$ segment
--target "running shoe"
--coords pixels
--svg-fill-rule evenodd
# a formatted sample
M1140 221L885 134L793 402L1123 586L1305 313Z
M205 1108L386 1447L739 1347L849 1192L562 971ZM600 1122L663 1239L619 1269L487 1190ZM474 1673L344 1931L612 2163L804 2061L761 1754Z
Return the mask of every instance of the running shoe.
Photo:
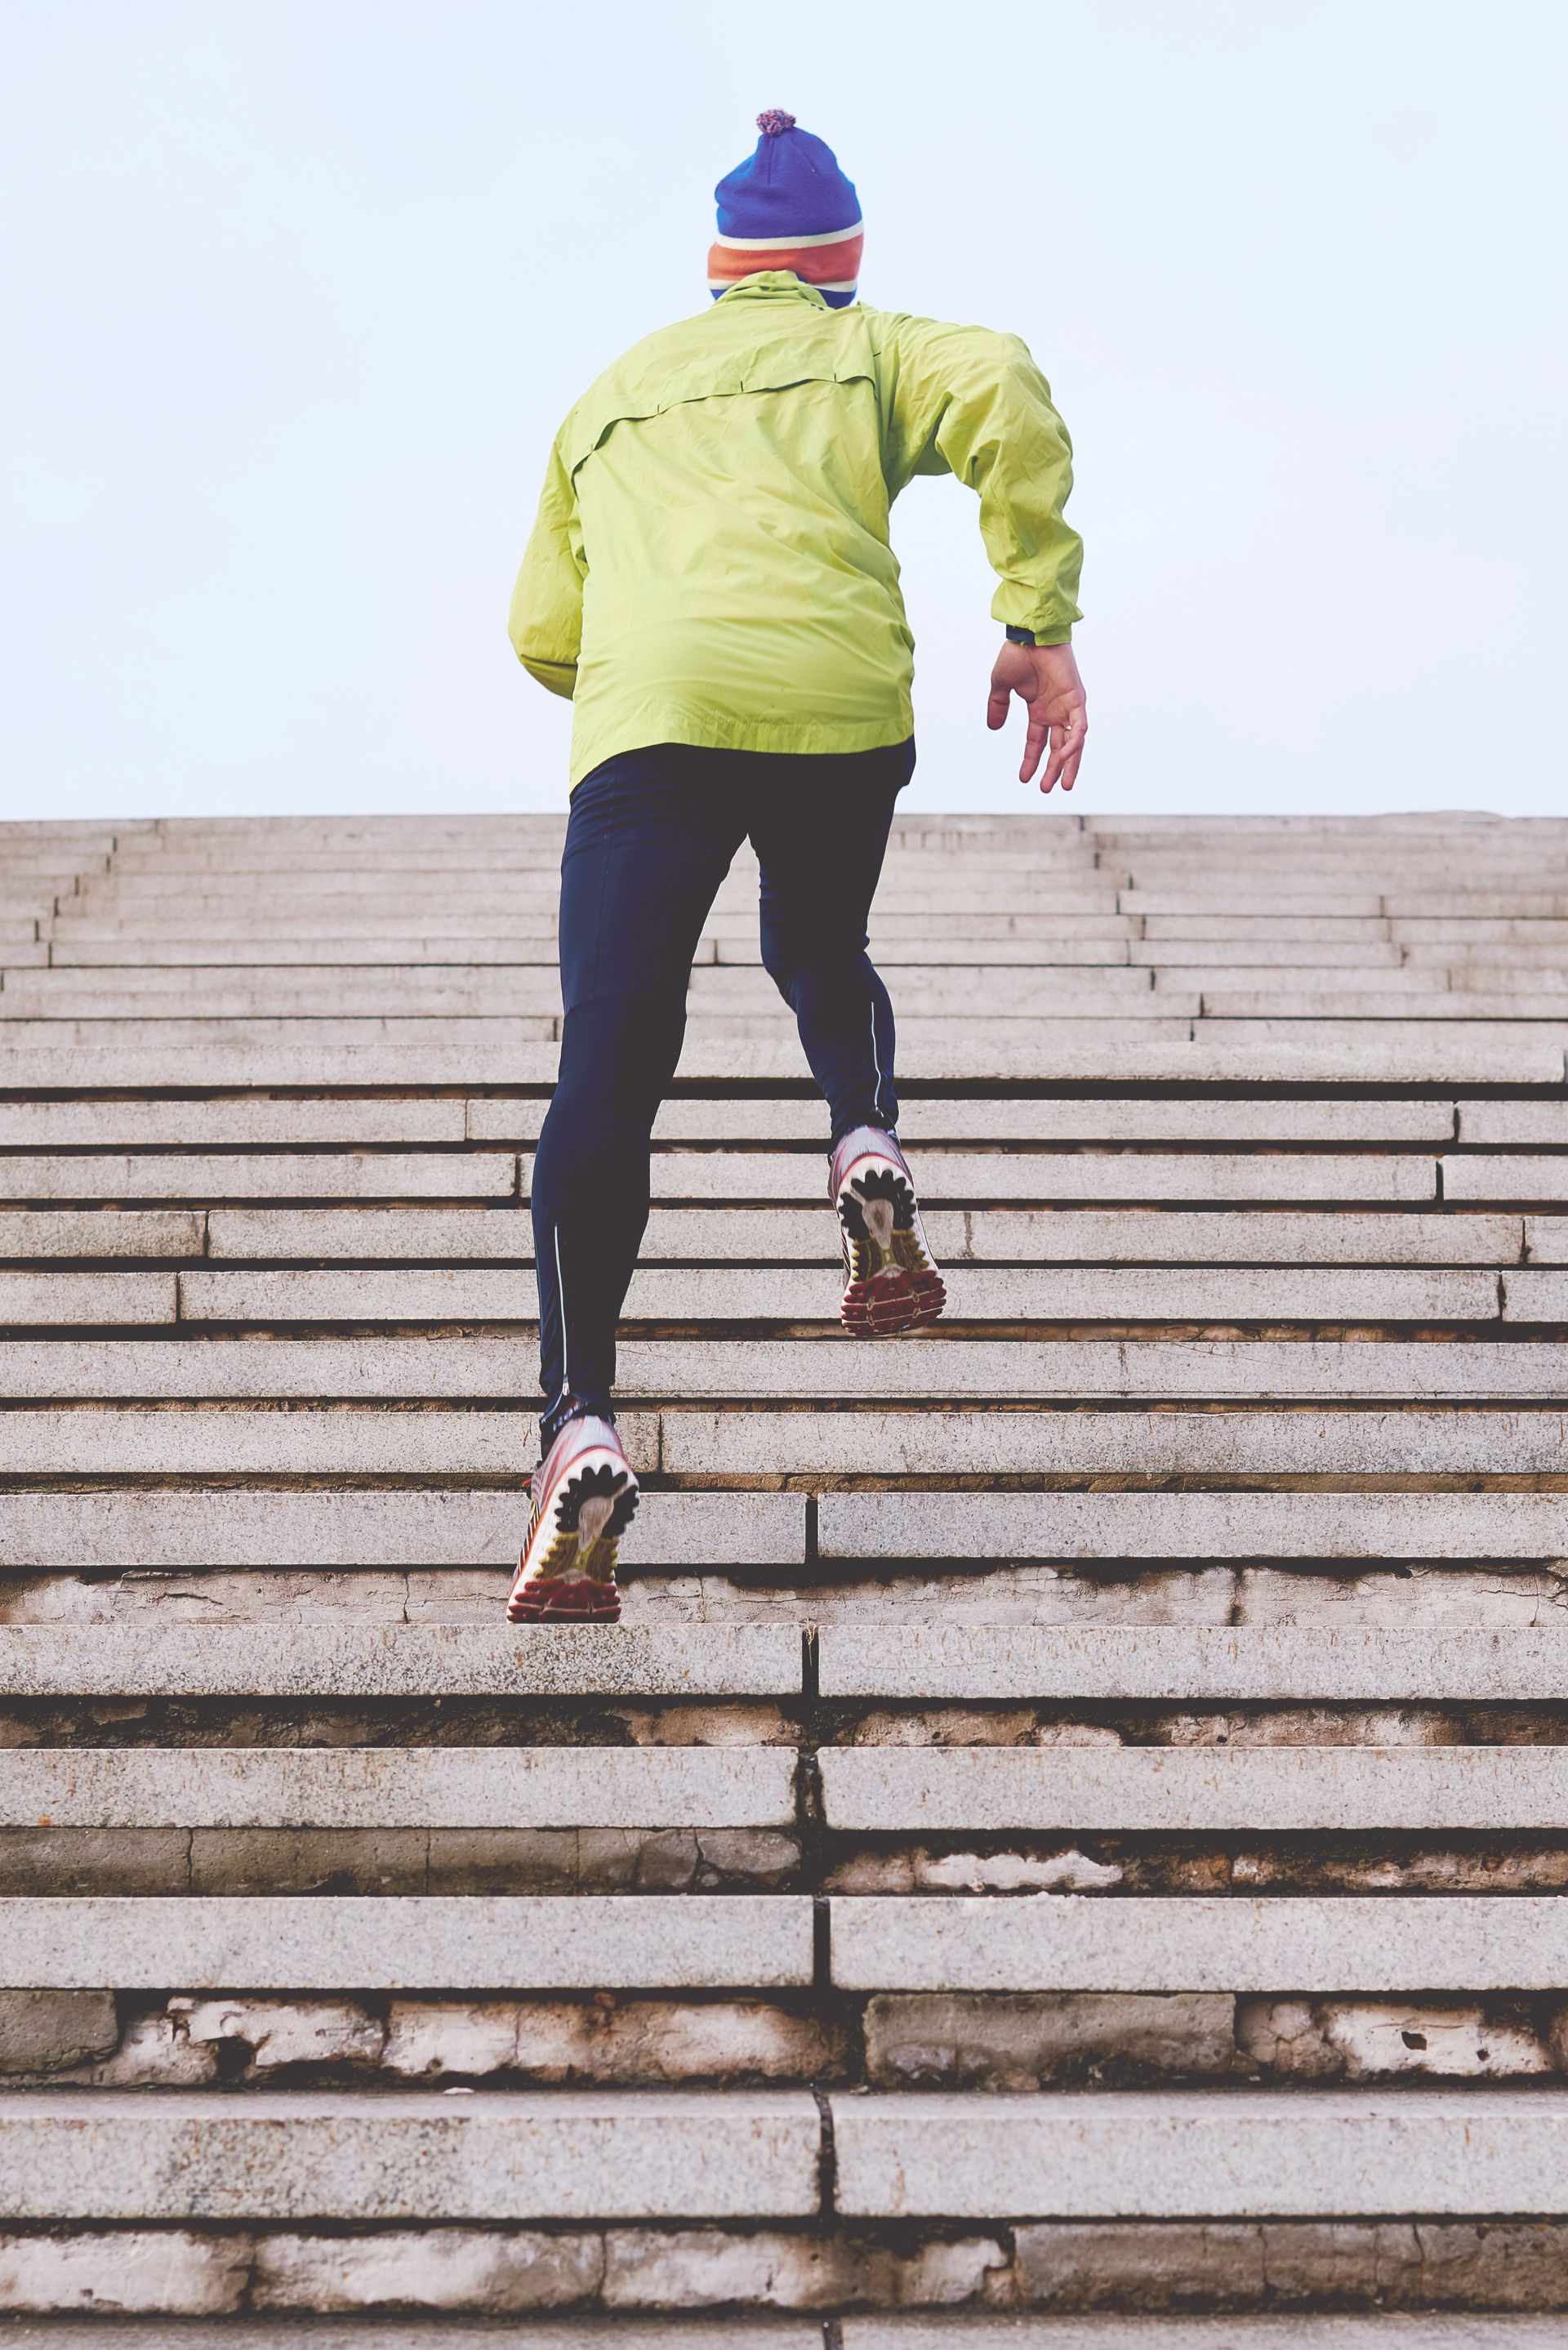
M865 1126L845 1136L833 1153L829 1191L839 1219L846 1279L840 1318L846 1332L858 1338L895 1336L933 1324L943 1314L946 1290L924 1237L913 1181L897 1139L888 1132Z
M640 1492L612 1421L588 1415L566 1421L530 1482L532 1507L527 1536L508 1603L508 1619L514 1623L555 1621L616 1622L621 1612L616 1573L618 1541L631 1523Z

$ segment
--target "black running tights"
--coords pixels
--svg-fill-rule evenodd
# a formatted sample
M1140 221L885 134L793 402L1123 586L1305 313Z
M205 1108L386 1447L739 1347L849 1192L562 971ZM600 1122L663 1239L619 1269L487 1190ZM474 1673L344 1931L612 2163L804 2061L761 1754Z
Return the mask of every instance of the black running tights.
M749 837L759 858L762 962L796 1015L805 1055L829 1106L832 1141L860 1124L894 1127L894 1022L888 993L867 955L868 911L882 864L897 795L914 768L913 742L855 754L786 754L659 745L612 757L582 780L573 794L562 867L560 960L565 1015L558 1081L535 1157L532 1198L541 1323L541 1386L552 1409L566 1391L595 1411L607 1410L615 1375L615 1332L649 1213L650 1131L681 1051L691 962L714 897L740 845ZM708 1001L722 1003L722 980Z

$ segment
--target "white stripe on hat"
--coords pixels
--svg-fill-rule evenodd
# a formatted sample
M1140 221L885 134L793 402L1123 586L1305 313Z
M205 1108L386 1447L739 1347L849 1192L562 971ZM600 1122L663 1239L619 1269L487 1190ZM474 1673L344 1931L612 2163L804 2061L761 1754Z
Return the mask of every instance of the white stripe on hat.
M741 250L776 250L788 248L802 249L836 244L863 233L863 220L858 220L846 228L818 234L760 238L715 235L712 242L719 246Z

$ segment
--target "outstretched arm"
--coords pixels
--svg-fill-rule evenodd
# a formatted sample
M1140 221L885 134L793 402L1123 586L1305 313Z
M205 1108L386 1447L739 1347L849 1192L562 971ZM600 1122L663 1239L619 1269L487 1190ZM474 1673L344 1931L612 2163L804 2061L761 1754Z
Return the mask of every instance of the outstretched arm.
M1052 747L1041 789L1075 783L1085 733L1084 689L1069 646L1081 564L1081 541L1063 517L1072 482L1070 441L1044 377L1018 338L898 315L872 313L889 490L893 496L915 473L954 473L980 495L981 536L999 581L992 614L1023 641L1007 643L993 670L987 723L1002 727L1014 692L1027 703L1031 718L1020 780L1032 779L1048 739Z
M574 694L581 640L584 577L587 570L574 492L558 447L553 449L536 519L515 585L511 604L509 632L513 646L526 671L549 690L570 699Z

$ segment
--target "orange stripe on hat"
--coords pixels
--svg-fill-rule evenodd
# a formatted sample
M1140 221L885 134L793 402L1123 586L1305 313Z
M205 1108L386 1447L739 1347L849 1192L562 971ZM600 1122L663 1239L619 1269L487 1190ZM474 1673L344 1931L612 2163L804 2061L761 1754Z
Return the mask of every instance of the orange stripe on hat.
M857 278L863 250L863 231L833 243L810 243L797 246L770 244L752 247L732 244L714 244L710 250L708 265L709 283L735 281L761 271L792 271L807 283L846 284Z

